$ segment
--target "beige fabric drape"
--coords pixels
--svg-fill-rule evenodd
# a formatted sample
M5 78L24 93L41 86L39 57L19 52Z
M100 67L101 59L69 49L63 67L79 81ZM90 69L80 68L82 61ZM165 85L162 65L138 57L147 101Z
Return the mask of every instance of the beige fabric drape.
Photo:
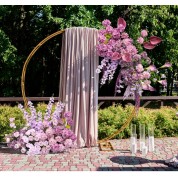
M61 101L65 103L65 110L73 113L74 126L72 128L77 137L77 146L82 147L86 146L88 147L97 145L98 131L98 118L97 114L98 94L98 74L96 74L96 67L97 69L99 59L96 53L95 47L97 43L98 30L93 28L77 27L67 28L63 35L62 44L61 61L60 76L59 97Z

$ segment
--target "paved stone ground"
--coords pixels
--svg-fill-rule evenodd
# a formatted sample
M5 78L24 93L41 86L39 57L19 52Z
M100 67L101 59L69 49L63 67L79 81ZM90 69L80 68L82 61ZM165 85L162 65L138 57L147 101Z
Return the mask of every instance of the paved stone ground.
M129 139L113 140L111 142L115 150L110 152L100 151L98 147L86 148L77 149L67 152L59 154L38 155L34 156L30 156L18 153L10 149L1 147L0 150L0 171L62 171L178 171L178 168L170 167L164 164L164 160L178 154L178 138L169 138L155 139L155 148L156 148L154 153L148 153L145 157L138 151L137 155L132 155L129 150Z

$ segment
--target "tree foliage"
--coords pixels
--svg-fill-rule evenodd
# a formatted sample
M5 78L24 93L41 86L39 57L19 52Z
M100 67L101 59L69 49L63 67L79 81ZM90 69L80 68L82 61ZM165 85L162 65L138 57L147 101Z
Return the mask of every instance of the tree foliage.
M127 22L127 30L131 37L135 38L138 37L141 29L147 29L151 35L159 36L164 40L149 56L153 57L154 62L157 66L161 66L167 60L172 62L173 64L172 70L167 71L169 89L173 85L173 76L177 74L178 59L178 46L177 44L178 34L177 30L178 26L178 6L123 6L115 5L105 6L107 5L100 6L92 5L88 6L80 5L62 6L40 5L36 6L32 5L20 6L7 6L1 5L0 8L0 67L1 71L0 76L0 96L21 96L20 82L23 65L27 57L34 47L42 40L49 35L59 30L75 26L90 27L100 29L102 20L108 19L115 25L118 17L123 17ZM50 96L53 94L58 97L59 83L60 57L61 41L61 36L57 36L49 41L39 49L30 62L27 70L26 79L26 91L28 96ZM101 89L100 95L113 95L113 93L108 93L107 89L108 85ZM172 93L168 90L167 94L169 95ZM114 86L114 82L109 85Z

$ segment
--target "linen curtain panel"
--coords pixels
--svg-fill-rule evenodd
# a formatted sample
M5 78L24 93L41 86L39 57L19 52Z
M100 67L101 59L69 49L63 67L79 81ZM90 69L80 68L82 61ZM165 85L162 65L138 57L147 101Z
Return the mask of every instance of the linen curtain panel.
M67 28L64 33L62 39L61 64L60 72L59 97L61 101L65 103L65 110L72 112L74 124L72 128L77 137L77 143L78 147L84 147L97 146L98 132L98 115L97 111L98 99L98 74L96 74L96 69L98 65L99 58L96 53L96 49L95 48L97 44L98 30L93 28L79 27L75 27L71 28Z

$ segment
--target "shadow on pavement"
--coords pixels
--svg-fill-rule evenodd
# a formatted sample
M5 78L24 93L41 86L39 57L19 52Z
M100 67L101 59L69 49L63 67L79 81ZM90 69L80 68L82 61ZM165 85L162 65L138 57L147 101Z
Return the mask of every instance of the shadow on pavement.
M137 165L142 165L150 163L153 163L165 165L164 160L151 160L144 158L140 157L128 156L116 156L109 159L114 163L116 163L119 165L117 166L122 165L124 167L100 167L96 170L99 171L178 171L178 169L173 167L168 166L166 167L162 167L158 165L159 166L151 166L151 165L147 167L145 166L141 167L137 167ZM128 164L128 168L127 166ZM134 167L131 167L132 166Z

